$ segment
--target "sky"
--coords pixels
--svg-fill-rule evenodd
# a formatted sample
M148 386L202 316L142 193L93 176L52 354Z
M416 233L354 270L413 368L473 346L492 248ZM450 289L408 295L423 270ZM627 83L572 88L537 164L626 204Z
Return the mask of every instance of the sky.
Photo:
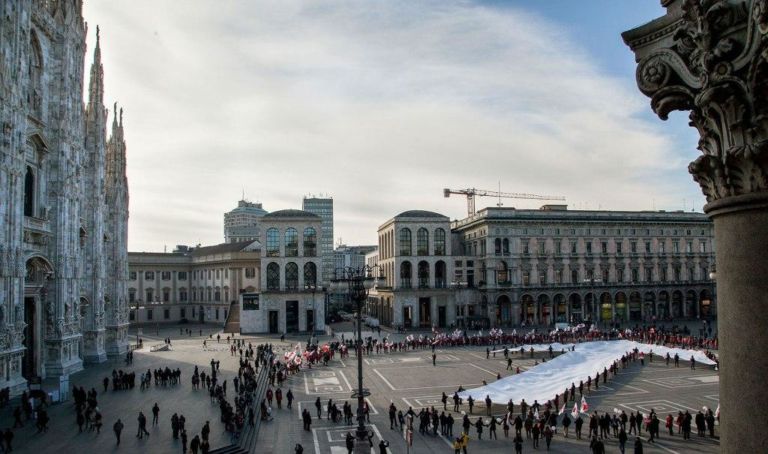
M215 244L223 241L223 213L235 207L243 195L270 211L300 207L303 195L331 195L335 202L335 240L350 244L375 244L377 227L402 211L413 209L436 211L456 220L467 216L464 197L443 198L443 188L472 188L564 196L570 209L651 210L701 210L705 199L687 171L687 164L697 157L696 137L682 112L663 122L652 114L648 100L636 89L634 56L619 35L664 13L658 0L358 1L271 1L135 0L124 2L86 1L84 15L89 24L86 75L90 66L96 25L100 26L106 102L123 106L130 192L129 251L170 251L176 244ZM538 208L542 201L502 199L504 207ZM496 198L478 198L477 209L498 204Z

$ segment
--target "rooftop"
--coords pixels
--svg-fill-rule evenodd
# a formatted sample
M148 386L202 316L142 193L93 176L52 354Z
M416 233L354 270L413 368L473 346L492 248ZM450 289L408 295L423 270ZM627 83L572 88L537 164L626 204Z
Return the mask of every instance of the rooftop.
M299 218L320 219L320 217L313 213L306 211L294 209L288 209L284 210L280 210L264 215L264 218L274 219L277 218Z

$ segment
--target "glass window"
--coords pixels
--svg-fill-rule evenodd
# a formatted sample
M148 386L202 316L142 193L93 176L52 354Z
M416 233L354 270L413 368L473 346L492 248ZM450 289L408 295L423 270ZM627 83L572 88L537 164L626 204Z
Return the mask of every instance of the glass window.
M307 257L316 257L317 241L317 236L316 231L313 227L308 227L304 229L303 238L303 249L304 247L303 255Z
M216 269L216 279L220 279L220 271L221 271L220 269Z
M400 231L400 255L408 256L412 255L412 235L410 229L402 228Z
M152 309L148 309L147 312L147 320L152 320L153 318L153 311Z
M132 271L130 272L129 273L129 280L133 281L137 280L137 272L133 271Z
M171 272L167 271L163 271L162 273L161 271L161 280L166 281L170 280L171 278Z
M571 283L575 283L574 284L579 282L578 275L578 271L576 270L571 270Z
M169 302L170 300L170 290L168 289L163 289L163 302Z
M622 242L616 242L616 252L619 254L623 253L622 252L622 246L623 246Z
M608 252L608 244L606 241L602 241L604 242L601 242L601 251L603 254L607 254Z
M446 255L446 234L444 229L439 228L435 230L434 247L434 255Z
M426 228L420 228L417 232L417 255L423 256L424 255L429 255L429 234Z
M146 280L154 280L155 278L154 272L152 271L146 271L144 274L145 281Z
M637 253L637 243L638 242L634 241L630 243L631 251L633 253Z
M494 241L494 249L495 255L501 255L502 251L502 244L501 239L497 238Z
M180 316L182 319L186 318L186 308L182 308L184 307L180 308Z
M187 291L186 289L182 288L179 291L179 300L183 302L186 302L188 298Z
M508 255L510 252L509 241L510 240L506 238L504 239L503 240L502 246L503 250L503 254Z
M651 282L653 273L652 274L652 269L651 267L647 267L646 269L645 267L645 281L647 282Z
M311 262L307 262L304 266L304 280L305 286L316 286L317 282L317 271L315 263Z
M183 271L179 271L178 274L178 280L187 280L187 272Z
M298 289L298 277L299 277L297 264L293 262L289 262L285 268L285 285L286 289L290 290L294 290Z
M294 228L287 228L285 234L285 256L290 257L298 257L298 231Z
M274 228L269 228L266 233L266 253L267 257L278 257L280 254L279 233L278 229Z
M273 262L268 264L266 272L267 290L279 290L280 286L280 272L279 265Z
M700 241L700 251L701 253L705 253L707 252L707 248L706 245L707 245L705 241Z
M592 244L591 240L587 240L585 244L586 248L586 252L587 254L591 254L592 252Z
M255 268L251 267L249 268L245 268L245 278L254 278L255 276Z
M421 261L418 265L418 280L420 288L429 288L429 273L430 275L429 264L425 261Z
M146 289L146 301L147 303L155 301L154 300L154 296L153 289Z
M164 319L166 320L170 319L170 310L168 309L164 309Z
M136 289L132 289L134 288L130 289L129 290L129 303L134 303L136 299Z
M689 240L686 244L686 253L692 253L693 251L693 243L690 241Z
M412 284L411 282L412 276L412 267L410 261L405 261L401 263L400 268L401 288L411 288Z

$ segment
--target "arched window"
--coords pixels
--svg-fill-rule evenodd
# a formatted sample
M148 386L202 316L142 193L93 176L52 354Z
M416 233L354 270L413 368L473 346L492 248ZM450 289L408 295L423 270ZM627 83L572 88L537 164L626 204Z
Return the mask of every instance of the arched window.
M447 284L446 274L446 263L440 259L435 265L435 288L446 288Z
M267 257L278 257L280 254L279 233L278 229L274 228L269 228L266 233L266 253Z
M502 252L502 243L501 239L497 238L494 241L494 249L495 255L500 255Z
M430 275L429 264L425 261L421 261L418 265L418 282L419 288L429 288L429 279Z
M446 255L446 234L444 229L439 228L435 230L434 247L434 255Z
M298 257L298 231L294 228L287 228L285 234L285 257Z
M35 177L34 170L30 166L26 166L26 171L24 183L24 216L34 216L35 198Z
M497 266L497 283L502 284L509 284L509 276L507 264L501 260Z
M297 264L293 262L288 262L285 267L285 288L288 290L297 290L299 277L298 268Z
M42 108L43 92L42 94L43 64L42 51L38 41L36 35L32 32L30 43L31 50L29 60L29 78L30 82L27 97L28 104L33 115L39 119L42 115Z
M266 280L267 290L279 290L280 286L280 273L279 264L272 262L267 265L266 276Z
M403 261L400 266L400 273L401 285L400 283L401 288L412 288L412 267L410 261Z
M317 282L317 271L315 263L311 262L307 262L304 266L304 282L305 286L316 286Z
M423 256L424 255L429 255L429 234L426 228L420 228L417 232L417 255Z
M313 227L308 227L304 229L303 238L303 255L306 257L314 257L318 254L316 253L317 247L317 236L316 231Z
M506 237L504 240L503 238L503 243L502 250L503 254L507 255L510 251L509 246L509 241Z
M412 235L410 229L402 228L400 231L400 255L408 256L412 255Z

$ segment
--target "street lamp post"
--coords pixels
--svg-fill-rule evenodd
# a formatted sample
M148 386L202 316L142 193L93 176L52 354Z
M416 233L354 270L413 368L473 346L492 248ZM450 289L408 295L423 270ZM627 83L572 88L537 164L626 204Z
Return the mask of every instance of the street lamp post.
M373 278L373 271L378 270L378 266L365 266L358 268L348 267L337 269L331 282L338 291L346 287L351 299L356 303L357 311L357 343L356 347L358 371L358 389L352 393L352 398L358 400L356 437L358 441L358 446L362 446L367 440L367 431L365 427L364 404L364 399L370 395L370 391L363 387L363 369L362 352L363 348L362 329L362 312L363 304L367 299L369 291L375 284L378 278Z

